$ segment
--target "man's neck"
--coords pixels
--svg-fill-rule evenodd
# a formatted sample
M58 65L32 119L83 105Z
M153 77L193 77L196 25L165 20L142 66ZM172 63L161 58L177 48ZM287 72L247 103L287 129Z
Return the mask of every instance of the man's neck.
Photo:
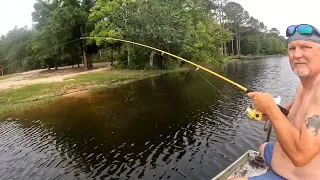
M317 74L313 76L304 77L300 77L300 80L304 89L307 90L312 89L312 88L319 79L319 74Z

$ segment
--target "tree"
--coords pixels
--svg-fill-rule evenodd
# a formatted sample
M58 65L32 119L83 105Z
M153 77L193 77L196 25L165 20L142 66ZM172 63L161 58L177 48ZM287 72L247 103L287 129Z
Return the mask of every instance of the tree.
M48 67L49 70L52 59L54 61L54 65L56 69L59 64L69 64L71 58L77 60L73 63L79 63L79 56L78 52L81 46L83 54L85 69L92 69L92 63L88 60L86 52L86 43L78 41L71 44L66 43L70 41L88 35L92 28L90 30L90 24L87 23L90 9L93 5L93 1L87 0L78 1L76 0L54 0L50 3L40 0L34 5L35 10L32 14L35 27L39 32L38 40L35 43L34 50L40 51L52 47L56 47L51 51L43 55L42 60Z
M274 28L273 28L269 30L269 34L274 37L279 37L280 35L280 33L278 29Z
M258 35L250 35L252 36L247 36L247 37L243 44L243 53L247 55L247 54L256 55L260 54L262 48L261 41L261 37Z
M132 18L134 18L132 14L135 6L136 2L135 0L124 1L120 0L108 1L101 0L97 0L95 5L93 6L92 11L89 17L89 21L95 25L94 29L91 33L92 36L105 37L112 37L126 39L131 36L129 31L130 27L133 23ZM130 66L131 58L131 45L127 43L127 65ZM96 39L97 44L99 45L103 43L103 39Z
M70 65L79 64L82 60L86 69L92 69L93 55L99 52L105 52L110 50L112 65L114 58L114 50L118 49L117 58L118 64L128 68L164 68L175 65L173 63L169 64L170 57L158 53L149 49L125 43L114 41L106 41L102 38L78 40L85 36L112 37L135 41L164 50L193 61L204 62L220 62L224 53L229 52L240 54L282 54L286 52L285 38L280 35L279 31L275 28L268 29L264 23L253 17L239 4L228 0L181 0L177 1L167 0L107 0L37 0L32 15L34 29L20 28L15 28L0 38L0 65L6 66L5 73L10 73L45 67L49 69L63 65ZM26 60L21 59L35 54L38 55Z
M32 53L28 47L29 43L31 42L32 32L32 31L27 29L26 27L20 28L15 27L14 29L9 31L6 35L1 38L0 45L0 64L5 66L5 74L15 72L26 70L30 69L32 67L28 67L24 66L24 62L22 60L29 55L32 55Z
M226 25L235 33L237 54L240 55L241 53L241 48L240 43L242 27L246 25L247 21L249 20L249 16L248 12L244 10L244 9L240 4L233 2L229 2L229 3L225 5L223 9L224 9L225 15ZM233 45L233 40L232 43L232 54L234 54Z
M122 38L146 44L176 54L192 59L197 60L208 61L220 55L219 50L222 46L222 43L230 39L230 33L214 22L212 15L210 2L206 0L197 1L193 0L170 1L170 0L128 1L124 4L119 1L98 1L93 8L89 20L96 25L92 35L95 36ZM153 66L155 60L162 69L164 66L164 56L158 55L154 52L147 49L134 46L127 44L127 59L125 66L130 68L141 67L148 65ZM102 44L104 40L96 39L98 45ZM149 59L148 63L143 59ZM110 41L107 43L115 43Z
M210 2L212 3L212 5L213 15L215 18L216 22L222 26L222 28L224 28L226 23L224 18L225 16L224 9L223 9L225 5L229 3L229 0L214 0ZM227 47L225 42L223 42L222 45L222 52L223 54L227 54Z

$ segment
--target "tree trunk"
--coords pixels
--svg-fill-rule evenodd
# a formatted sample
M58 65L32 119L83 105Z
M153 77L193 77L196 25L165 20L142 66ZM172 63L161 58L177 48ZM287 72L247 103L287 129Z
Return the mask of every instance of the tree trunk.
M111 48L111 67L113 64L114 59L113 52L113 47L114 45L112 43Z
M236 31L236 40L235 38L236 42L236 47L235 51L237 55L239 54L238 51L239 50L238 47L238 33Z
M238 33L236 31L236 54L238 55L239 54L238 51L239 50L238 47Z
M151 69L153 69L153 64L154 56L155 52L153 51L152 51L150 57L150 59L149 64Z
M164 67L164 55L162 56L161 65L161 69L165 68Z
M102 58L102 53L100 48L99 52L100 56L99 55L99 60L103 59Z
M225 42L224 45L224 54L227 54L227 47Z
M239 56L240 54L240 45L239 47L240 43L238 38L238 52L237 50L238 54Z
M55 70L59 69L57 67L57 59L55 57Z
M87 59L88 61L88 70L94 69L93 68L92 59L92 55L89 55Z
M241 43L240 32L238 35L238 55L242 54L241 53Z
M85 41L86 40L82 39L82 44L83 58L84 69L87 70L89 70L88 62L87 57L85 50ZM81 26L80 29L81 35L83 38L83 31Z
M121 46L119 46L118 49L118 57L120 57L121 51Z
M83 60L84 64L83 62L85 70L88 70L88 65L87 56L85 51L83 48Z
M131 50L130 45L131 44L127 43L127 67L130 67L130 60L131 62L130 56L130 52Z
M234 39L232 39L231 43L232 41L232 55L234 55Z
M130 67L130 60L131 62L130 55L130 45L131 44L127 43L127 68ZM127 24L128 12L126 8L125 13L125 19L124 17L125 25L125 29L127 29Z
M20 66L18 62L17 66L19 67L15 70L20 71Z

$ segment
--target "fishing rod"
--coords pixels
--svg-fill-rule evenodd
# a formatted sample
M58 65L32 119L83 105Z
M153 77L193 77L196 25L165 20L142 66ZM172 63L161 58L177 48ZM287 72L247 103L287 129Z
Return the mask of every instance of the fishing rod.
M254 91L243 86L225 77L206 68L200 65L185 59L176 55L170 53L163 50L158 49L150 46L135 42L121 39L108 37L82 37L79 39L100 39L118 41L128 43L144 47L160 52L163 54L167 54L168 55L176 58L180 60L188 63L198 68L196 70L201 69L220 78L221 79L228 82L233 85L237 87L243 91L247 93L254 92ZM262 120L263 116L262 117L262 113L257 110L249 108L247 108L245 112L249 118L257 120ZM278 102L277 105L283 114L286 116L289 114L289 111L281 106L280 106ZM278 99L275 99L275 101L278 101Z

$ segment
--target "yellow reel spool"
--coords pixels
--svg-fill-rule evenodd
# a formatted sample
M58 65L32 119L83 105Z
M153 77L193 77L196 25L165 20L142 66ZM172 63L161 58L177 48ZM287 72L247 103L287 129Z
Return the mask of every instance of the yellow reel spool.
M263 120L263 116L261 112L255 109L253 109L249 107L247 107L247 110L246 108L245 112L248 118L260 121Z
M259 111L255 109L248 107L247 108L245 111L245 115L246 113L247 117L251 119L260 121L263 120L263 114ZM275 103L278 105L279 105L281 101L281 97L279 96L276 98L274 98Z

